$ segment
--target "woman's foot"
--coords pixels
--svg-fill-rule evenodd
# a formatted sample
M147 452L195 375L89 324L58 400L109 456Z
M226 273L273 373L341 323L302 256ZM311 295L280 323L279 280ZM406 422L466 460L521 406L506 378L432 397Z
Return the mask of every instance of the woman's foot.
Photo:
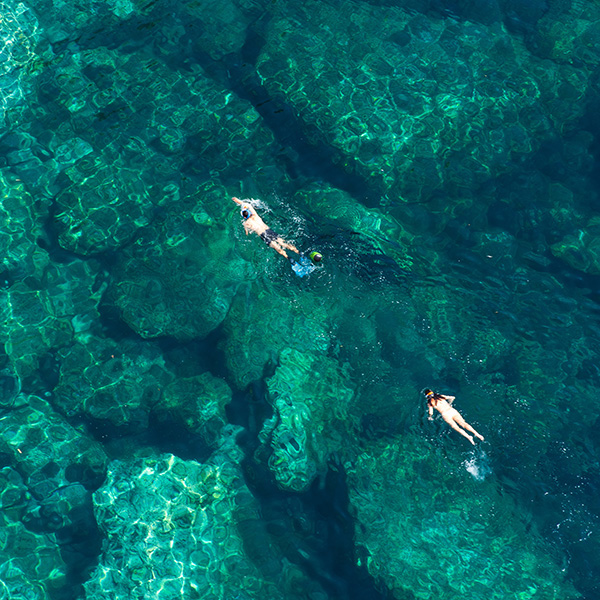
M486 439L483 436L477 433L475 435L479 440L483 441Z
M470 441L472 445L476 445L475 444L473 437L469 435L466 436L469 441Z

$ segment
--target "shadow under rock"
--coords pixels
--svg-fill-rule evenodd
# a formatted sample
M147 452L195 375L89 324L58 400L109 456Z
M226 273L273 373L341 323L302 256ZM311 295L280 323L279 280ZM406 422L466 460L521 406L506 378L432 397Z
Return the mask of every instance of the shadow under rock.
M338 151L326 143L317 141L320 137L318 130L309 131L310 127L306 125L284 98L271 96L268 91L260 82L256 73L255 64L265 43L265 39L261 32L267 21L266 17L254 22L253 26L248 29L245 43L239 53L232 53L217 61L213 59L204 51L193 44L193 39L189 40L188 46L193 48L190 59L197 63L207 75L220 85L232 91L240 98L250 102L262 118L264 123L272 132L277 142L283 146L277 157L284 163L290 177L294 179L300 175L321 180L334 187L345 191L370 207L378 206L382 191L370 185L354 171L342 167L343 157ZM172 68L182 69L182 63L173 57L165 59ZM293 161L285 151L288 147L296 156Z
M83 597L83 585L97 565L102 548L103 537L95 520L91 492L78 483L59 488L35 510L24 516L23 523L28 530L40 535L51 533L55 534L60 553L65 565L65 579L63 585L49 591L50 600L76 600ZM70 499L74 502L67 514L61 513L60 506L53 504L63 502ZM65 520L67 525L61 525Z
M261 523L247 522L240 523L240 532L246 550L263 573L278 572L278 557L282 555L302 569L306 576L316 582L335 600L387 600L393 597L388 590L379 588L365 568L356 565L354 534L355 523L349 511L349 500L345 473L340 468L332 466L322 478L314 482L307 492L293 493L281 490L277 485L268 467L269 443L261 444L258 435L265 420L273 415L272 407L268 401L266 384L263 380L252 383L245 392L234 393L233 400L227 408L228 420L245 428L236 440L246 455L241 465L246 484L260 505L262 517ZM256 550L257 544L262 550Z
M302 569L306 576L318 583L328 594L330 598L338 600L388 600L394 597L390 591L378 585L365 568L357 566L356 549L354 545L354 520L349 512L346 477L342 470L331 468L321 480L315 481L307 492L296 494L283 491L275 484L267 467L247 457L242 464L246 483L260 504L265 529L271 541L288 560ZM361 556L361 561L364 565L366 556Z

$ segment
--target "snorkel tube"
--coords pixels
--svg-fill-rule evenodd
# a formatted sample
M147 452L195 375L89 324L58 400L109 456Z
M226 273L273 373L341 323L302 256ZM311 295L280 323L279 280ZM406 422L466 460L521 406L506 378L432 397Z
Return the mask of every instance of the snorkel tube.
M321 263L323 257L320 253L316 251L313 251L309 254L309 258L311 262L315 265L317 265Z

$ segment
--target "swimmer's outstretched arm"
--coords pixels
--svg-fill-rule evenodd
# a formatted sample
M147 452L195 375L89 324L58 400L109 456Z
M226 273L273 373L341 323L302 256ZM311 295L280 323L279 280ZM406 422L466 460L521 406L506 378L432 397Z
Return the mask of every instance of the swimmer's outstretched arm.
M447 400L451 405L454 400L455 400L455 396L443 395L443 398Z
M428 407L428 411L429 415L428 418L429 420L433 420L433 407L431 405Z
M257 213L253 206L249 203L243 201L236 197L232 197L232 200L237 204L243 208L241 209L245 209L249 210L252 215L257 215Z

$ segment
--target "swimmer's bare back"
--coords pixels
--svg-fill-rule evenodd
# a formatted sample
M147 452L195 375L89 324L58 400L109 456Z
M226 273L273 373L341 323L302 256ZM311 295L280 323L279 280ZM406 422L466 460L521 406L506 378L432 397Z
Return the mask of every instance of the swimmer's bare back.
M270 247L289 260L289 257L285 251L287 249L299 254L298 248L286 241L272 230L268 226L257 213L252 205L232 196L232 200L241 207L241 213L244 220L243 224L246 234L253 233L257 235Z
M483 441L484 437L482 436L468 423L464 419L456 409L451 406L455 398L454 396L448 396L441 394L437 394L428 389L425 391L429 415L429 419L433 420L433 409L437 410L445 421L453 429L469 440L474 445L475 443L473 437L468 432L473 433L479 440Z

